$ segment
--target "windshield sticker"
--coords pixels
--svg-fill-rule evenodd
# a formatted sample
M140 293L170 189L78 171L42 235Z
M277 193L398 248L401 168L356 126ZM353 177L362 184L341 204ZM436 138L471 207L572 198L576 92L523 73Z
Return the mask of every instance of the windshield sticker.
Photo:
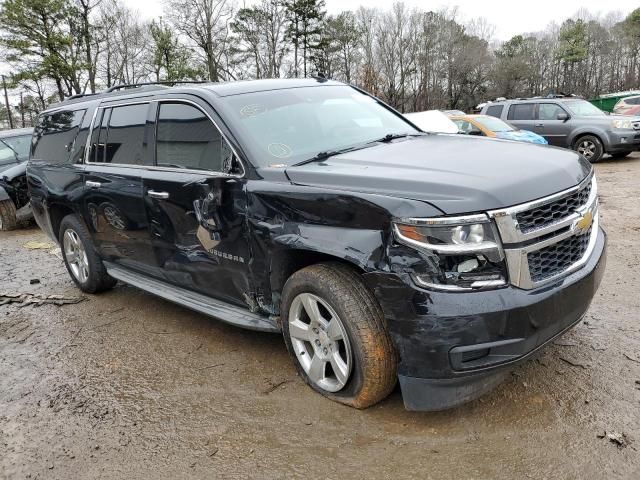
M292 149L288 145L280 143L270 143L267 148L269 153L273 156L279 158L288 158L292 153Z
M266 111L266 107L264 105L256 104L249 104L251 105L246 105L240 109L240 113L241 117L254 117L263 113Z

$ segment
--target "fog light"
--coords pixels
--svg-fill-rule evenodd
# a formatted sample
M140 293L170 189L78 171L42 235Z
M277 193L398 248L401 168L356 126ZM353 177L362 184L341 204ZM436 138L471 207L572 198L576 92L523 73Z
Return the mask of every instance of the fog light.
M467 273L475 270L479 267L479 263L477 259L471 259L463 262L457 265L457 271L460 273Z

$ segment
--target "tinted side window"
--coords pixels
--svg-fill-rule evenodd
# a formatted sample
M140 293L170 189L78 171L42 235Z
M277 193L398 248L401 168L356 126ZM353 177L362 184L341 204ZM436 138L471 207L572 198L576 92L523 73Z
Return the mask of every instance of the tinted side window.
M557 120L557 116L562 113L566 113L563 108L556 104L543 103L539 105L538 118L541 120Z
M535 103L529 103L527 104L515 104L510 107L508 114L508 120L534 120Z
M499 118L501 117L503 110L503 105L494 105L488 107L486 113L487 115Z
M143 154L143 145L149 104L138 104L110 108L103 113L95 161L100 162L118 164L144 165L146 160Z
M640 97L631 97L626 99L625 98L625 102L628 104L633 105L640 105Z
M66 163L69 159L70 153L72 149L86 110L78 110L74 111L63 111L41 116L35 129L32 142L32 158L41 159L51 163Z
M157 121L156 144L156 162L158 166L215 171L228 171L231 159L231 150L219 131L207 116L200 110L194 106L181 103L160 103Z

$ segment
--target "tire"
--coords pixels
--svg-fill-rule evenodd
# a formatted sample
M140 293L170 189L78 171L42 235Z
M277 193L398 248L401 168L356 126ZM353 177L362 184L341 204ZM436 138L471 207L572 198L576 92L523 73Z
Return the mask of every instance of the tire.
M604 154L604 148L599 138L593 135L584 135L576 140L574 144L574 150L581 154L586 159L591 163L595 163L601 160Z
M6 200L0 201L0 231L8 231L13 230L17 228L17 224L16 209L14 203L10 198Z
M287 348L294 361L298 372L311 388L330 399L359 409L366 408L386 398L395 386L397 378L397 359L380 305L355 271L339 263L322 263L301 269L289 278L283 290L281 309L283 333ZM307 302L315 303L324 322L315 322L307 312ZM324 367L319 370L312 367L324 361ZM336 360L336 353L345 361L341 363ZM319 376L313 372L323 371ZM313 326L323 324L319 329ZM326 360L327 353L332 360Z
M633 152L631 151L623 151L625 152L620 152L612 153L610 154L613 159L621 159L625 158Z
M102 261L97 254L86 226L74 215L68 215L61 221L59 233L59 240L65 265L72 279L83 292L90 293L96 293L110 289L118 282L108 275Z

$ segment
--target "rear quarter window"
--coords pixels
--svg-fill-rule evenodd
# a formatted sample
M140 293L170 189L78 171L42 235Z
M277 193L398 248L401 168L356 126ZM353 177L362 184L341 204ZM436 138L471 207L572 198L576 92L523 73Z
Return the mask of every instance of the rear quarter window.
M39 119L32 138L32 142L31 157L34 159L43 160L49 163L60 164L68 162L81 124L83 120L86 110L67 111L61 111L49 114L42 115Z
M487 108L486 115L492 116L498 118L500 118L502 114L504 106L502 105L492 105Z

